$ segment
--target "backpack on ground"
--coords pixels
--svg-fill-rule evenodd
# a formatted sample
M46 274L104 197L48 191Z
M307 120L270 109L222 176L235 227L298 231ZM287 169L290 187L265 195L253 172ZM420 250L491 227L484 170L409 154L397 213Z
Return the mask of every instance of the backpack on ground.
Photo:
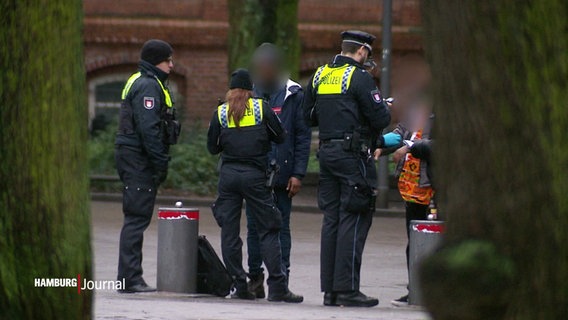
M211 294L223 297L227 296L230 292L233 286L233 280L222 262L205 236L199 236L198 243L198 263L197 286L197 292L200 293Z

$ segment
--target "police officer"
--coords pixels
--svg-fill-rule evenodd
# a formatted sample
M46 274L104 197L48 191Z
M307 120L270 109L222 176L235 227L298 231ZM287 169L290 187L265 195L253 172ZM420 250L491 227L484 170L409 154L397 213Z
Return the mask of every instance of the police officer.
M156 291L147 285L142 276L142 255L143 233L150 223L153 211L157 188L166 179L169 159L168 153L170 144L175 144L180 127L176 121L172 98L165 83L173 67L172 55L173 51L169 44L160 40L149 40L143 45L138 71L129 78L122 92L122 102L119 119L119 128L116 140L116 150L115 155L117 170L124 187L123 192L123 205L124 221L120 237L118 272L118 280L125 279L125 288L121 292L127 293Z
M279 120L267 103L260 99L252 98L252 83L248 71L239 68L231 75L230 88L226 96L226 102L219 106L210 123L207 145L210 153L215 154L221 153L221 166L217 200L213 207L213 213L221 229L222 253L226 267L235 280L236 298L251 300L255 299L255 295L248 290L245 272L242 265L242 241L240 237L240 224L243 198L246 202L250 213L254 217L256 227L261 243L261 255L269 274L268 281L269 291L268 300L298 303L303 301L303 297L289 292L286 276L282 267L282 256L279 238L279 232L282 223L281 214L274 204L271 193L271 189L267 184L267 154L271 147L271 142L282 143L285 137L285 132Z
M373 35L360 31L344 31L342 35L342 52L334 58L332 63L319 67L310 82L305 94L304 107L305 116L312 126L319 126L320 146L319 150L320 176L318 195L318 204L324 215L321 236L321 289L324 293L324 305L329 306L341 305L345 306L370 307L378 304L378 299L369 297L360 292L360 273L362 254L368 232L371 225L376 193L376 169L371 155L380 133L390 123L390 112L372 78L364 69L363 64L372 52Z

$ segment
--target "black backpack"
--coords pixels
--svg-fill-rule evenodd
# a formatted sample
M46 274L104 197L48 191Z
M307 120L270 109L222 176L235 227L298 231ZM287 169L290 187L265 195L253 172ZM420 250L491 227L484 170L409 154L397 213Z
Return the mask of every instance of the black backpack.
M197 292L200 293L211 294L222 297L228 296L233 286L233 280L222 262L205 236L199 236L198 243L198 263L197 286Z

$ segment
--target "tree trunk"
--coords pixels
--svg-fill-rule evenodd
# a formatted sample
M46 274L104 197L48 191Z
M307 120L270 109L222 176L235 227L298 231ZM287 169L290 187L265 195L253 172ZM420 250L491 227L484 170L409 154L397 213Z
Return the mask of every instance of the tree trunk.
M293 77L298 75L300 52L300 43L297 26L298 22L297 14L298 8L298 0L228 0L230 31L229 29L229 72L240 67L248 67L252 54L257 46L265 42L270 42L279 46L284 52L287 65Z
M77 288L51 288L35 287L35 278L76 278L79 273L82 278L91 279L91 260L86 147L87 131L84 67L82 49L82 1L52 0L48 1L30 0L9 0L0 2L2 53L0 57L0 98L2 102L0 109L0 319L72 319L91 318L91 294L87 292L78 293Z
M441 204L441 212L446 212L448 224L446 248L425 263L423 277L427 306L436 319L562 319L568 314L568 182L565 171L568 164L568 113L566 107L568 95L568 3L564 0L536 1L497 0L493 1L458 1L426 0L423 6L426 52L432 68L436 123L435 177ZM494 298L504 307L502 316L484 316L483 312L492 308L480 301L488 292L506 283ZM489 281L485 289L479 286L490 276L501 273L503 282L496 286ZM465 273L477 269L477 279L467 279ZM488 263L475 265L480 259ZM464 281L451 283L448 279Z

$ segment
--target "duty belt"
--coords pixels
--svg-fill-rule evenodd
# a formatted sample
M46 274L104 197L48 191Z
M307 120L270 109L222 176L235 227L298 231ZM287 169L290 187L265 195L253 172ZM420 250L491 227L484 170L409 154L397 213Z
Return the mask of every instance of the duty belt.
M356 134L346 133L343 139L328 139L320 140L320 145L332 144L336 143L342 145L342 149L347 152L351 152L355 154L360 157L368 160L372 158L369 140L362 138Z

